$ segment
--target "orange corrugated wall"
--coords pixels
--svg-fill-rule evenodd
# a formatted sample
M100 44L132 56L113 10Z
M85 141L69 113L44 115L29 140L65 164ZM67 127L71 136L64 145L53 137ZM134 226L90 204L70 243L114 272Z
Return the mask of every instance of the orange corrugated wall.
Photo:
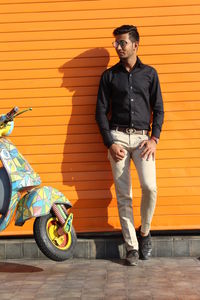
M24 0L0 0L0 112L4 113L14 106L22 108L33 107L33 111L28 113L17 120L15 130L11 137L13 141L40 175L45 185L51 185L61 190L73 203L74 221L77 232L106 231L119 230L120 226L112 177L107 157L107 151L103 144L94 119L96 97L100 75L105 69L119 61L111 44L113 40L112 29L125 23L137 25L141 35L141 42L138 54L143 62L154 66L159 72L165 107L165 121L157 154L158 202L151 229L200 229L200 119L200 90L199 86L200 72L200 0L159 0L127 1L105 0L100 1ZM134 189L134 210L136 227L140 224L140 194L139 183L136 178L133 183ZM21 228L15 227L13 222L3 234L32 234L32 220ZM134 167L132 166L133 177L137 177Z

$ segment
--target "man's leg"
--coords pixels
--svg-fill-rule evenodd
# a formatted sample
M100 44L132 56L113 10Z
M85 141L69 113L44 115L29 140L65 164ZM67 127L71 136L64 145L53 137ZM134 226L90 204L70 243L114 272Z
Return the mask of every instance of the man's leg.
M114 161L109 151L108 152L108 157L110 161L114 180L116 193L117 197L118 207L119 214L122 231L126 246L127 251L133 250L138 250L138 243L134 226L133 212L132 205L132 188L130 170L130 153L126 150L125 158L118 162ZM120 138L121 133L118 133L118 144L124 133ZM116 134L115 137L116 140Z
M150 228L151 223L153 216L156 203L157 194L156 177L156 171L155 160L152 159L152 157L148 160L142 159L140 155L141 155L142 149L137 148L133 150L132 155L133 160L138 173L139 178L142 191L141 208L141 230L144 235L148 235ZM141 141L138 145L145 139L148 139L144 137L140 139L142 140Z
M150 254L152 249L151 246L150 228L155 208L157 195L156 178L156 171L155 160L151 157L148 161L140 157L142 150L137 147L132 153L132 157L138 173L139 178L142 191L141 208L141 224L139 242L140 249L140 253L143 259L147 259ZM144 135L138 145L144 140L147 139ZM142 237L147 237L145 238Z

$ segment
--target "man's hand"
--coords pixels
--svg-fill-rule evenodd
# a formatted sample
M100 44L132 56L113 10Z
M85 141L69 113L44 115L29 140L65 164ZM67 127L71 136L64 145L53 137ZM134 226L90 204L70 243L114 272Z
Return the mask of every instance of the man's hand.
M156 142L152 139L151 139L147 141L144 141L140 144L139 149L141 149L145 146L144 150L141 152L141 156L143 159L150 160L148 159L152 156L153 161L155 158L156 146Z
M111 155L115 162L117 162L121 160L125 157L125 152L124 148L120 145L116 144L112 144L109 149Z

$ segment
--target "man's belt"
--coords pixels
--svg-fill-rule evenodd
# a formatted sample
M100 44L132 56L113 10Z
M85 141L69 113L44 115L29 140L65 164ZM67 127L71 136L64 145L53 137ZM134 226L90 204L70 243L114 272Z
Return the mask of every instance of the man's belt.
M114 130L122 132L129 134L134 134L147 135L148 133L148 131L146 130L139 130L132 128L128 128L115 126L110 128L112 129L110 130Z

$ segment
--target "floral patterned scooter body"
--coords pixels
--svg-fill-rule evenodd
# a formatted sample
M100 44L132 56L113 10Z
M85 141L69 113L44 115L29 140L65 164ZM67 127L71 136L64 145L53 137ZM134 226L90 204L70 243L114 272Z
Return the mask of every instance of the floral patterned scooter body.
M68 204L68 207L71 207L71 204L61 192L56 189L52 187L47 186L43 186L35 189L30 193L28 193L20 200L16 214L16 220L15 225L19 226L23 226L24 222L31 218L41 216L47 215L50 211L53 204L54 203L59 204Z
M24 189L28 189L40 185L41 180L38 174L34 172L34 171L30 165L13 144L7 139L1 137L0 142L0 158L7 173L10 181L10 199L8 209L6 215L2 216L0 220L0 231L4 230L8 226L21 196L20 192Z
M5 137L11 134L14 127L14 118L31 109L27 109L18 113L18 107L14 107L11 111L4 115L0 115L0 158L3 165L0 169L0 231L2 231L8 226L12 219L13 215L16 210L15 225L22 226L29 218L35 218L33 228L33 232L36 243L42 252L49 258L56 261L63 261L72 257L76 244L77 239L75 230L72 224L73 218L73 213L68 211L72 206L69 200L61 192L54 188L49 186L40 186L41 180L39 176L32 168L28 162L11 142Z

